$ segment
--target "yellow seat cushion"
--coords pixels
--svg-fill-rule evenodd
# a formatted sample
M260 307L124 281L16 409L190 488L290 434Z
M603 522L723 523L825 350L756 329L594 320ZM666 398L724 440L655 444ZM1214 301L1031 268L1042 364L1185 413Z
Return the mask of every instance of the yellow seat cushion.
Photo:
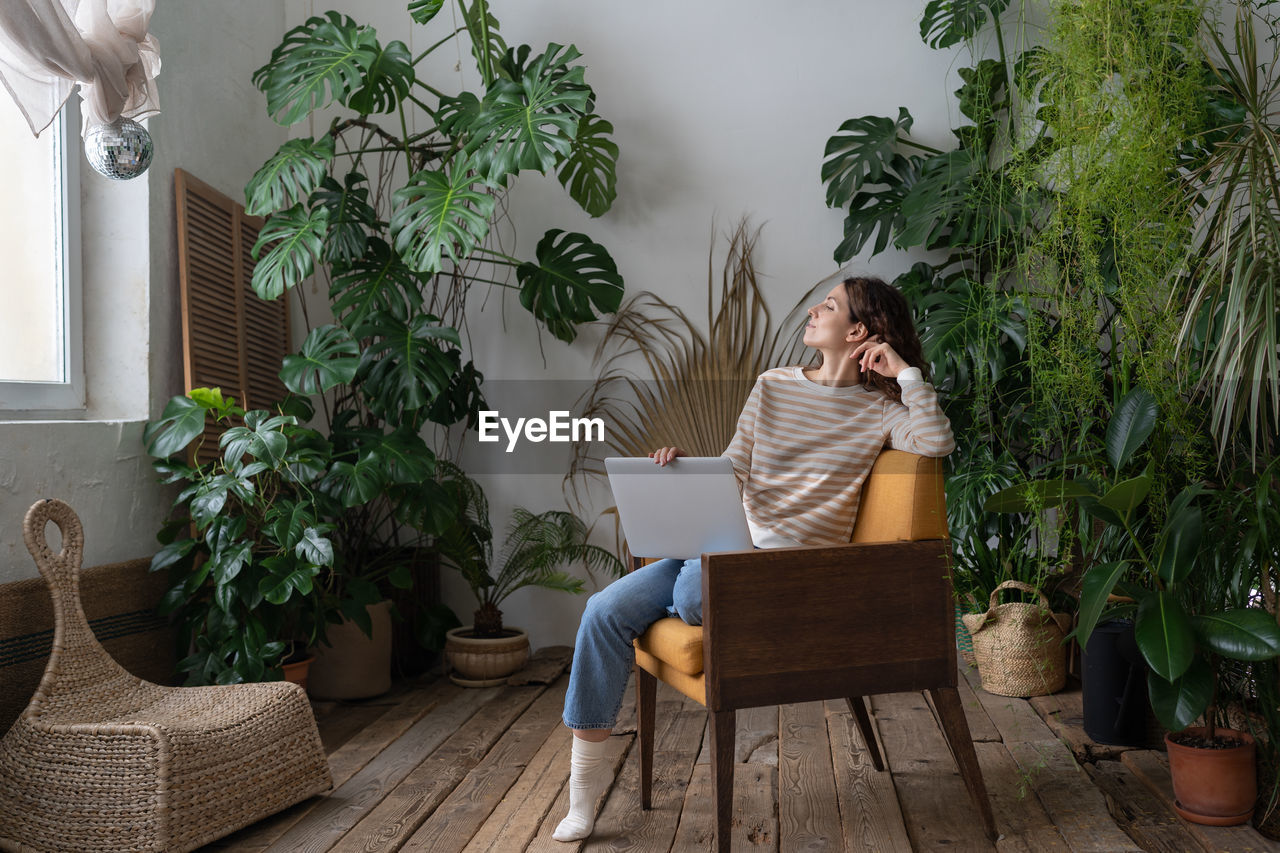
M690 676L702 674L704 665L703 650L703 634L701 626L692 626L677 617L667 617L657 621L642 635L634 641L636 649Z

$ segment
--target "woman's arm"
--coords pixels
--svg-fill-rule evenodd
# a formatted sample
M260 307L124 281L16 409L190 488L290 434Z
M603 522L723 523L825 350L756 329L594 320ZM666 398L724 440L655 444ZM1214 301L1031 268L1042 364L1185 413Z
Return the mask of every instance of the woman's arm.
M899 376L898 380L902 393L902 403L885 400L883 414L883 427L887 435L890 447L932 457L944 457L955 449L954 439L949 421L940 408L936 392L932 385L918 378Z
M723 454L731 460L736 478L740 487L745 486L749 474L754 443L755 427L761 392L761 380L758 378L738 419L734 435Z

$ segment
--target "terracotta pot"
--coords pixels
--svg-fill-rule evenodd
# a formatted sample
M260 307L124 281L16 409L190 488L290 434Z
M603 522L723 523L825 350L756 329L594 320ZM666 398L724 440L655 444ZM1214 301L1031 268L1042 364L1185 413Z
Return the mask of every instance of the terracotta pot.
M377 696L387 692L391 686L391 663L392 623L390 613L391 601L382 601L367 608L372 624L372 637L365 635L356 623L349 621L327 627L326 634L330 645L321 644L316 650L316 658L310 673L310 693L317 698L334 699L362 699Z
M308 687L309 669L315 660L315 656L309 656L301 660L291 663L282 663L283 680L300 685L305 691Z
M1226 749L1206 749L1181 745L1172 740L1173 734L1166 735L1165 739L1175 797L1175 809L1186 820L1203 825L1230 826L1247 822L1253 814L1257 793L1255 762L1256 745L1250 734L1230 729L1217 728L1216 733L1244 741L1242 746ZM1201 727L1191 727L1183 731L1203 737L1207 729Z
M524 665L529 656L529 642L527 632L519 628L505 628L505 637L480 639L469 636L473 626L464 626L449 630L446 635L445 655L451 669L450 679L456 683L465 686L490 686L501 683Z

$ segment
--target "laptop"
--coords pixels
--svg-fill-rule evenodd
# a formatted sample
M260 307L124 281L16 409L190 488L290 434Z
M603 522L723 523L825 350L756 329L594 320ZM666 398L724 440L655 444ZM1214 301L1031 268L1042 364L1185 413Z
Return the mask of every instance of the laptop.
M608 457L604 462L630 554L636 557L693 559L706 552L750 550L753 545L732 464L728 457L679 457L660 467L650 458Z

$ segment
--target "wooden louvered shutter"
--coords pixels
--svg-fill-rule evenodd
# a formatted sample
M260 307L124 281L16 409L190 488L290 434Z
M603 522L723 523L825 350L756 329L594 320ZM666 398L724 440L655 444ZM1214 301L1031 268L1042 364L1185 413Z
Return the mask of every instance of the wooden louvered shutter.
M246 215L243 206L181 169L175 169L175 181L180 285L184 352L184 379L187 390L198 387L220 387L225 395L234 396L242 409L267 408L284 396L286 390L277 375L284 357L291 351L287 300L283 297L267 303L256 296L250 284L254 266L251 251L264 220ZM200 461L217 455L217 437L207 430Z

